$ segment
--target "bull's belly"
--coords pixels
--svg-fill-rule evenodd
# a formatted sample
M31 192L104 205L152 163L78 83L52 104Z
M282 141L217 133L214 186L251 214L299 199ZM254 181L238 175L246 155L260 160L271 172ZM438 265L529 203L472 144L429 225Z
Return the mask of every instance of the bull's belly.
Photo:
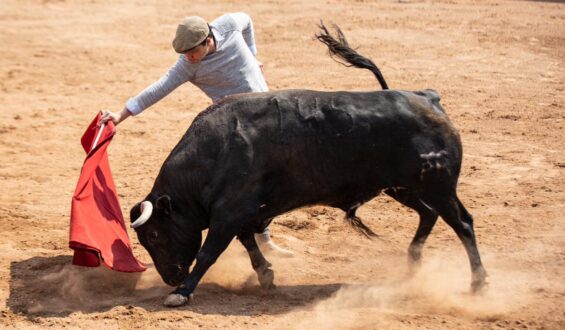
M351 177L349 173L339 173L335 175L320 176L319 174L310 176L308 175L302 175L298 177L284 177L273 192L272 199L275 209L280 209L280 213L286 212L296 208L313 205L325 205L340 208L346 210L356 205L362 204L377 196L384 189L393 185L390 181L379 176L368 174L362 175L358 171L355 177Z

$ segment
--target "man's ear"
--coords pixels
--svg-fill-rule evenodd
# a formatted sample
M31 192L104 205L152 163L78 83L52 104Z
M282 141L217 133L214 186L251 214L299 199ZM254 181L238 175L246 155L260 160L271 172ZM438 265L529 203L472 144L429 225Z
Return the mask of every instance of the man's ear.
M172 203L171 198L167 195L163 195L157 198L156 205L157 210L164 212L167 216L171 213L172 209Z

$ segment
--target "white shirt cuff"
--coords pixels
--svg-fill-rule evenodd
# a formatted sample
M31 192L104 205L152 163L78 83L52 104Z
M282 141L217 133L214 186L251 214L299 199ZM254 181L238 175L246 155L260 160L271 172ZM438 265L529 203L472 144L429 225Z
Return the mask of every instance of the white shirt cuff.
M132 98L131 98L127 101L126 106L126 107L130 112L133 116L135 116L142 112L143 110L136 101Z

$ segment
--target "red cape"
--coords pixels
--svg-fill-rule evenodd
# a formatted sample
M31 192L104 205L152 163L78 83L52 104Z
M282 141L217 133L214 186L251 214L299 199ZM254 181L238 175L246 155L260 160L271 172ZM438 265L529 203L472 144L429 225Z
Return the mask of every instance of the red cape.
M92 148L101 128L97 126L101 116L100 112L90 124L81 139L82 146L87 153L72 201L70 229L70 238L69 247L74 250L73 264L82 266L95 267L99 266L101 261L108 267L116 271L131 272L140 272L146 269L142 262L137 260L133 254L117 195L108 160L107 149L116 131L111 120L103 127L96 146Z

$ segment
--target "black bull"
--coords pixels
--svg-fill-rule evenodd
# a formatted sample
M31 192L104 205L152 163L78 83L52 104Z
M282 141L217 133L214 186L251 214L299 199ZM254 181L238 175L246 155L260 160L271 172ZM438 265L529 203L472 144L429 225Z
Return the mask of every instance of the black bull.
M165 161L150 194L145 198L155 207L146 223L136 229L139 240L148 251L164 281L171 285L179 285L173 295L180 299L165 304L173 306L183 304L196 287L200 279L236 236L247 250L262 287L273 287L273 273L270 265L258 248L253 234L267 226L273 217L305 205L321 204L343 209L354 227L367 235L374 235L355 215L355 209L383 191L401 203L415 210L420 215L420 222L408 253L412 261L420 260L422 247L439 215L452 227L464 245L469 257L473 275L472 289L476 290L484 285L486 276L476 244L472 218L457 197L456 188L462 160L461 139L440 104L438 94L430 90L415 92L389 90L374 92L324 92L304 90L289 90L264 93L243 94L227 97L198 115L184 136ZM143 213L138 203L130 212L133 222ZM208 232L205 242L201 247L201 233L206 228ZM196 262L190 273L189 269L196 258Z

